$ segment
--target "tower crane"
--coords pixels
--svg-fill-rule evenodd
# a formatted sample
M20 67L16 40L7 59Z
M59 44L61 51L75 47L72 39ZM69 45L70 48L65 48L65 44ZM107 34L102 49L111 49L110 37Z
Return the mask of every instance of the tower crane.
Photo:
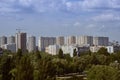
M19 32L17 33L20 33L22 29L19 28L15 30Z

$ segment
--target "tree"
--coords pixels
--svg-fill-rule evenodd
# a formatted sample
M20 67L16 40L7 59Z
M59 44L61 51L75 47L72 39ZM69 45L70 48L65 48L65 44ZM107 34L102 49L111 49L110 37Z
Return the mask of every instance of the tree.
M99 49L97 53L100 54L102 54L106 56L110 55L107 51L107 49L103 47Z
M60 58L64 58L63 50L61 49L59 49L58 56Z
M82 72L87 68L90 63L90 56L89 55L85 55L80 57L75 57L73 58L74 66L76 66L77 70L77 72L81 73Z
M95 65L97 66L94 66L88 71L87 80L115 80L114 77L114 76L117 72L117 69L114 68L109 66L99 65Z
M93 54L89 57L91 57L90 60L90 64L95 65L101 64L100 63L96 55L94 54Z
M41 56L39 51L36 51L36 59L41 59Z
M72 56L71 58L70 54L64 54L64 59L65 59L69 62L73 61L72 60Z
M19 64L16 65L17 72L15 78L15 80L33 80L33 65L32 65L30 60L29 57L30 56L24 55L21 59L19 63Z
M98 55L96 56L99 62L99 64L104 65L109 65L111 60L110 57L111 56L106 56L102 54L100 55Z
M73 55L74 57L77 56L77 52L75 48L73 51Z
M10 72L12 68L12 63L11 65L12 61L12 58L7 56L4 56L2 59L0 67L1 76L2 80L11 80L11 76L12 78L11 74L8 73Z
M120 80L120 71L119 71L113 76L113 80Z
M23 50L19 49L18 48L17 55L18 60L20 60L22 56L22 51Z
M46 59L41 59L38 64L39 64L39 68L37 74L38 75L36 80L54 80L55 79L55 75L56 75L54 64L50 61L52 60Z

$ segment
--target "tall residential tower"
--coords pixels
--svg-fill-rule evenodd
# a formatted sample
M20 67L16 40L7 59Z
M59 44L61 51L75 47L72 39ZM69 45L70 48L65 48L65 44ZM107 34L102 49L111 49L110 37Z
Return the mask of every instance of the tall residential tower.
M109 38L107 37L94 37L93 40L93 44L99 46L108 46L109 42Z
M65 44L67 45L71 45L76 44L76 37L74 36L67 36L65 39Z
M77 36L76 39L76 44L81 45L91 45L89 46L93 45L93 37L91 36Z
M60 36L56 38L56 44L58 45L62 45L60 46L64 45L64 36Z
M29 38L28 36L28 41L27 48L29 52L35 51L36 49L36 40L35 36L30 36Z
M5 45L3 44L7 44L7 37L6 36L2 36L1 38L0 36L0 46Z
M19 32L17 33L16 34L16 52L19 48L20 49L24 52L26 52L26 43L27 39L27 35L28 34Z
M49 46L49 45L53 45L56 44L56 38L54 37L40 37L38 42L38 46L40 51L45 51L45 48Z

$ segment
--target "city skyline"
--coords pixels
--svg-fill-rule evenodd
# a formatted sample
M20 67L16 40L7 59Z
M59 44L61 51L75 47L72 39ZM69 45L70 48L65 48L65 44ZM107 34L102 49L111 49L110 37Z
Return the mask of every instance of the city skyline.
M33 35L37 37L42 36L65 36L74 35L78 36L80 35L99 36L107 36L110 38L110 42L111 41L115 40L120 42L120 36L119 38L120 30L120 4L119 0L74 0L1 0L0 3L0 29L0 36L5 35L14 35L16 31L16 29L21 28L23 32L27 32L29 35Z
M38 50L48 52L49 54L49 52L54 55L58 52L61 47L65 53L69 53L69 51L72 51L73 51L73 49L77 47L81 47L80 51L81 50L82 51L86 50L84 51L91 49L93 52L97 50L101 47L103 47L107 48L107 50L111 53L113 53L113 50L115 46L119 46L118 42L111 42L109 41L109 37L105 37L99 36L100 37L86 36L70 36L64 37L66 36L52 37L39 37L38 42L37 44L36 41L36 37L34 36L29 36L28 38L27 33L23 33L19 31L18 32L15 36L9 36L11 37L4 36L0 37L0 46L2 49L6 49L11 51L13 52L17 52L19 48L20 49L24 52L26 52L28 50L30 52ZM72 53L70 52L71 55L72 57L73 55Z
M109 36L101 36L87 35L65 35L67 36L63 35L54 36L50 36L44 35L46 36L42 35L38 36L29 34L26 32L19 31L17 32L16 33L11 35L12 34L6 35L8 34L2 35L0 35L0 37L6 37L7 39L8 44L9 42L9 38L14 37L17 35L15 34L22 33L26 33L27 34L26 38L28 39L29 37L33 37L33 35L36 39L36 44L38 44L39 40L39 38L43 37L48 38L56 38L56 42L58 37L59 38L60 36L60 38L63 37L64 38L64 42L62 43L66 44L67 39L71 37L75 37L76 39L75 38L75 43L79 44L78 39L80 41L82 41L78 38L85 37L90 37L94 38L98 37L102 38L101 37L105 38L103 37L108 37L109 38L109 42L116 42L120 43L119 41L114 39L115 40L111 40ZM76 40L77 38L78 40ZM26 39L26 41L27 41L27 40ZM11 42L11 41L10 40L10 42ZM57 45L57 42L56 43Z

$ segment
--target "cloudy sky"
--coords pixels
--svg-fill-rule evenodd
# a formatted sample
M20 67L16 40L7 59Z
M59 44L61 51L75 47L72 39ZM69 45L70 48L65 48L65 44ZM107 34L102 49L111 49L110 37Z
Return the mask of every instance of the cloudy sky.
M16 29L19 28L23 29L21 30L28 33L28 35L43 36L57 36L62 35L66 36L71 35L83 35L102 36L106 36L110 37L111 41L113 40L117 40L120 41L120 0L0 0L0 36L3 35L13 35L16 33Z

